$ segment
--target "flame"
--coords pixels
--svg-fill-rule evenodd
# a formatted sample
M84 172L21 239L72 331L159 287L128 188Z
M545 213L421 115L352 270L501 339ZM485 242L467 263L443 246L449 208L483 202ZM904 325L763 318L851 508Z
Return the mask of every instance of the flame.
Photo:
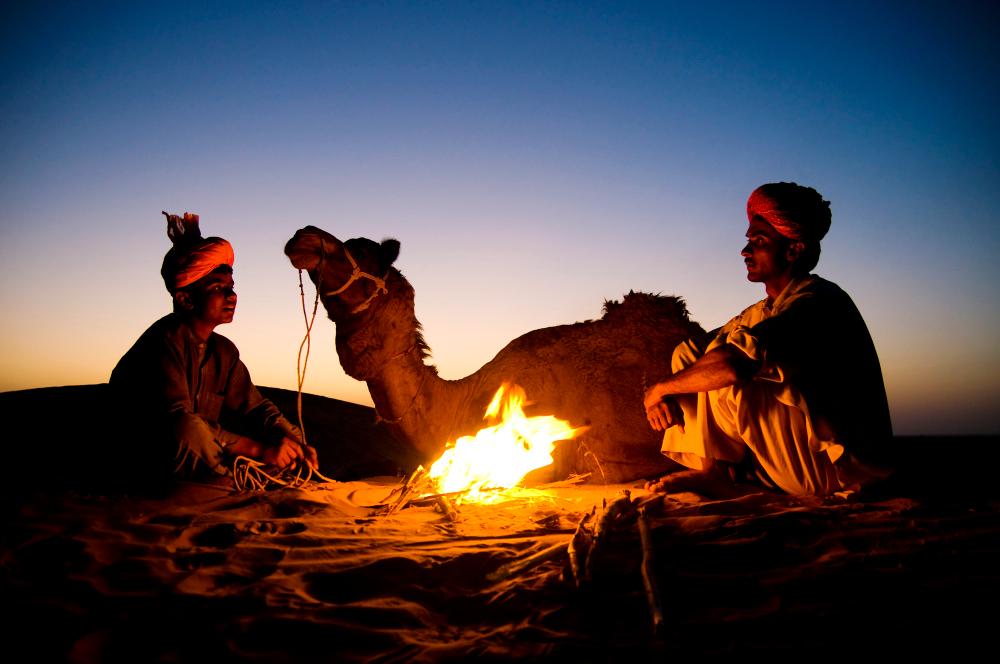
M499 499L495 491L483 491L514 488L530 471L549 465L553 462L552 453L556 441L571 439L587 428L573 428L565 421L549 416L526 418L521 407L526 399L524 390L518 386L505 383L499 388L487 409L484 420L502 416L499 424L479 430L475 436L464 436L447 448L441 458L432 465L428 472L431 484L438 493L469 492L462 496L461 501L488 502Z

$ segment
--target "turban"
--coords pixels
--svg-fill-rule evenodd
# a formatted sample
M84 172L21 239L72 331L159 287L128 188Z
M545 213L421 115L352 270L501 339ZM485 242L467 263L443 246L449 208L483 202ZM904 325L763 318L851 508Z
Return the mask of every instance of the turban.
M169 292L173 295L178 290L195 282L209 274L222 265L234 266L234 252L229 242L219 237L202 238L199 226L199 216L186 213L182 217L165 213L168 221L168 234L174 245L165 255L161 269L161 275Z
M782 182L763 185L752 193L747 204L747 213L750 220L759 215L771 224L781 235L796 241L819 241L824 237L830 228L832 217L829 203L814 189L800 186L795 183Z

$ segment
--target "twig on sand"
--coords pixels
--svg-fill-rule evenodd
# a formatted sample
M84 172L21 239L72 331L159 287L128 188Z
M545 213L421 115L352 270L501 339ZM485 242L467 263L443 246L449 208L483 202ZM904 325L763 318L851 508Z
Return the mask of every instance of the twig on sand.
M654 549L649 521L645 508L640 508L638 518L638 525L641 538L643 556L641 570L653 626L654 636L658 636L663 622L663 615L660 595L653 570Z
M570 542L560 542L537 553L504 565L488 575L486 579L492 583L503 581L538 566L565 553Z
M586 562L586 576L588 582L593 582L597 563L605 543L612 530L614 519L621 513L627 510L631 503L631 492L627 489L622 489L616 495L613 501L609 504L605 498L603 505L603 509L598 517L594 527L593 543Z
M578 524L576 531L568 546L568 552L574 585L579 589L584 585L586 580L585 571L586 559L591 547L592 539L590 534L585 527L587 523L594 515L596 511L596 505L589 513L585 514Z
M540 489L545 489L564 488L574 486L582 483L593 473L571 475L568 479L540 485L533 488Z

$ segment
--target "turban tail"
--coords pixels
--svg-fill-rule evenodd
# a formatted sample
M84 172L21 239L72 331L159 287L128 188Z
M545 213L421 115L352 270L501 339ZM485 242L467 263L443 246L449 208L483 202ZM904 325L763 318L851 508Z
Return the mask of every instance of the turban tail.
M783 236L796 241L819 241L825 236L831 226L831 217L828 202L824 201L814 190L791 183L775 183L761 186L752 193L747 204L747 212L749 221L758 215L764 218Z
M201 238L198 222L198 216L185 213L183 219L175 215L168 215L168 235L175 244L164 257L161 273L168 291L172 294L206 276L222 265L234 266L234 252L229 242L217 237Z

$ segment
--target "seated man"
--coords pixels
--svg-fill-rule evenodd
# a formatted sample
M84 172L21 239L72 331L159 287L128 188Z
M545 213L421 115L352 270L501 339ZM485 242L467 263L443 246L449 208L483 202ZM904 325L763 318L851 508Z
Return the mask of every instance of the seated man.
M300 444L299 431L254 386L233 342L213 332L218 325L232 322L237 301L232 274L233 249L226 240L214 237L202 239L196 215L168 216L168 235L174 244L163 260L161 274L173 300L174 311L151 325L117 364L109 381L116 402L122 409L128 448L141 464L162 475L171 467L176 477L201 480L228 473L226 460L241 455L280 467L296 466L301 460L316 468L317 460L315 449Z
M820 242L831 225L830 203L814 190L789 182L760 186L748 200L749 240L742 252L750 281L764 284L767 298L749 307L718 330L678 345L672 357L673 376L646 391L644 403L650 425L665 433L661 452L692 470L673 474L646 485L653 492L693 491L720 498L738 494L732 483L738 463L767 485L795 495L825 495L844 490L855 490L890 474L885 452L892 430L879 360L867 328L852 299L836 285L810 273L819 260Z

